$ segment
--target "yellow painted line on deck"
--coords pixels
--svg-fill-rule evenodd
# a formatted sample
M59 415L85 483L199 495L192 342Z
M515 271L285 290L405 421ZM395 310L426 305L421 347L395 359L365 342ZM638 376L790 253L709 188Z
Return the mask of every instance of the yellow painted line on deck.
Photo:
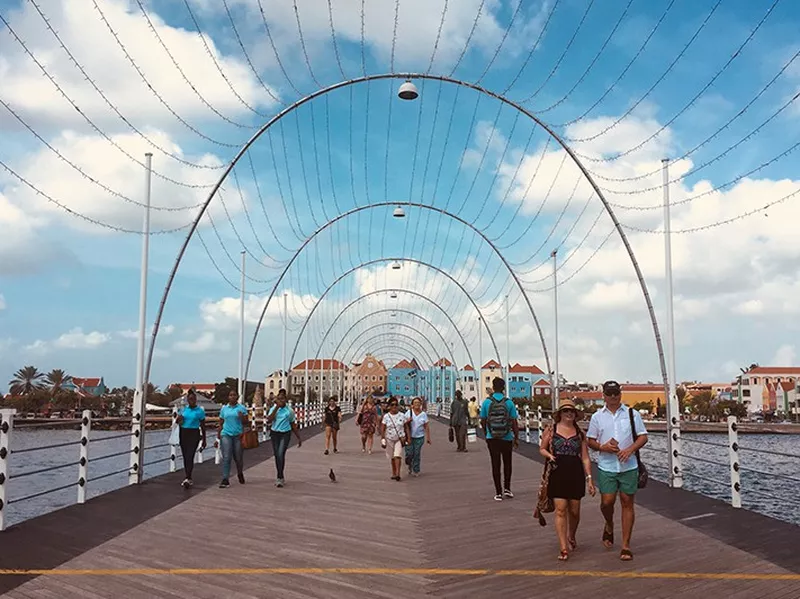
M0 569L0 576L105 576L109 577L132 576L195 576L218 575L362 575L471 576L604 578L621 579L690 579L713 580L758 581L800 581L800 574L787 573L685 572L551 570L532 570L516 569L502 570L480 569L413 568L331 568L302 567L298 568L179 568L103 569Z

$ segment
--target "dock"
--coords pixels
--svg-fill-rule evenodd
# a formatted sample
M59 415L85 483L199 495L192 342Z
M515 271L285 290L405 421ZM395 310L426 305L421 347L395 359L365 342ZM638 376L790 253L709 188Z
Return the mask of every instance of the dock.
M362 453L356 425L351 418L342 424L339 454L323 455L323 437L317 428L303 431L308 438L299 450L294 443L287 455L286 488L277 489L270 444L246 452L246 484L219 490L219 467L209 462L196 467L194 490L181 489L182 472L167 474L13 526L0 535L0 596L13 599L126 597L247 598L272 597L291 598L503 597L566 596L679 598L786 599L800 597L800 528L654 481L638 495L632 562L619 561L619 520L615 550L605 550L600 541L602 526L598 498L585 497L577 550L566 563L557 562L558 549L552 514L543 528L531 517L542 469L534 446L523 443L514 458L513 499L495 503L487 450L481 441L468 445L469 453L457 453L442 422L432 421L433 444L423 449L421 477L390 481L390 466L377 441L373 455ZM328 480L331 467L338 481Z

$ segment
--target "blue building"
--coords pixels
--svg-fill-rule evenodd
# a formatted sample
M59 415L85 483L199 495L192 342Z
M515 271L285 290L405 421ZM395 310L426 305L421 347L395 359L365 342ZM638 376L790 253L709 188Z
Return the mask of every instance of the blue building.
M87 378L77 377L73 377L62 385L63 390L72 391L86 397L101 397L110 391L105 385L102 377L91 377Z
M517 363L509 369L508 394L511 399L525 399L530 400L533 395L533 389L536 384L541 381L549 381L546 374L535 365L529 366L524 366Z
M451 402L454 398L456 384L457 374L453 364L445 358L441 358L434 364L428 372L427 380L428 384L428 397L429 401L435 401L439 399L443 402Z
M388 370L387 383L388 392L393 396L404 397L413 397L419 395L420 384L419 367L415 359L409 361L404 359Z

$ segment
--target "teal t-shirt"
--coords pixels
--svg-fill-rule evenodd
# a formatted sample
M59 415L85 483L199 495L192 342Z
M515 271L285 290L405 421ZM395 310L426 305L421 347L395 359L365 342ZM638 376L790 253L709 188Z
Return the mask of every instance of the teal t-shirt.
M505 395L501 393L494 393L491 398L485 399L481 406L480 413L480 419L488 419L489 411L493 398L496 400L501 400ZM518 412L515 405L511 399L506 399L506 404L509 420L516 420L518 417ZM511 423L509 421L509 429L503 439L507 441L513 441L514 437L513 430L511 427ZM487 440L493 438L488 428L485 432Z
M244 405L240 404L233 406L226 404L220 409L220 418L223 423L221 434L224 436L237 436L243 434L243 425L240 419L240 414L247 414L247 410Z
M295 414L291 407L287 405L277 411L278 412L272 423L271 430L277 432L287 432L291 430L293 421L295 423ZM274 404L267 415L272 415L278 407Z
M187 405L183 409L181 413L183 420L182 424L180 426L185 429L200 429L200 422L205 420L205 413L204 408L197 406L193 408Z

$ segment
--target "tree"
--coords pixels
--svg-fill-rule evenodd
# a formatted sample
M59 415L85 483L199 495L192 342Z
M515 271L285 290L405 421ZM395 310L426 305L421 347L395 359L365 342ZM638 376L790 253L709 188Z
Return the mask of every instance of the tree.
M652 409L652 403L645 401L640 401L632 406L634 410L639 411L644 411L649 413Z
M72 379L71 375L66 374L64 370L60 369L52 369L46 376L47 383L49 383L51 395L55 396L57 392L62 390L64 385L70 382Z
M38 371L37 367L31 366L26 366L14 373L14 377L9 383L11 395L27 395L43 387L42 379L44 374Z

